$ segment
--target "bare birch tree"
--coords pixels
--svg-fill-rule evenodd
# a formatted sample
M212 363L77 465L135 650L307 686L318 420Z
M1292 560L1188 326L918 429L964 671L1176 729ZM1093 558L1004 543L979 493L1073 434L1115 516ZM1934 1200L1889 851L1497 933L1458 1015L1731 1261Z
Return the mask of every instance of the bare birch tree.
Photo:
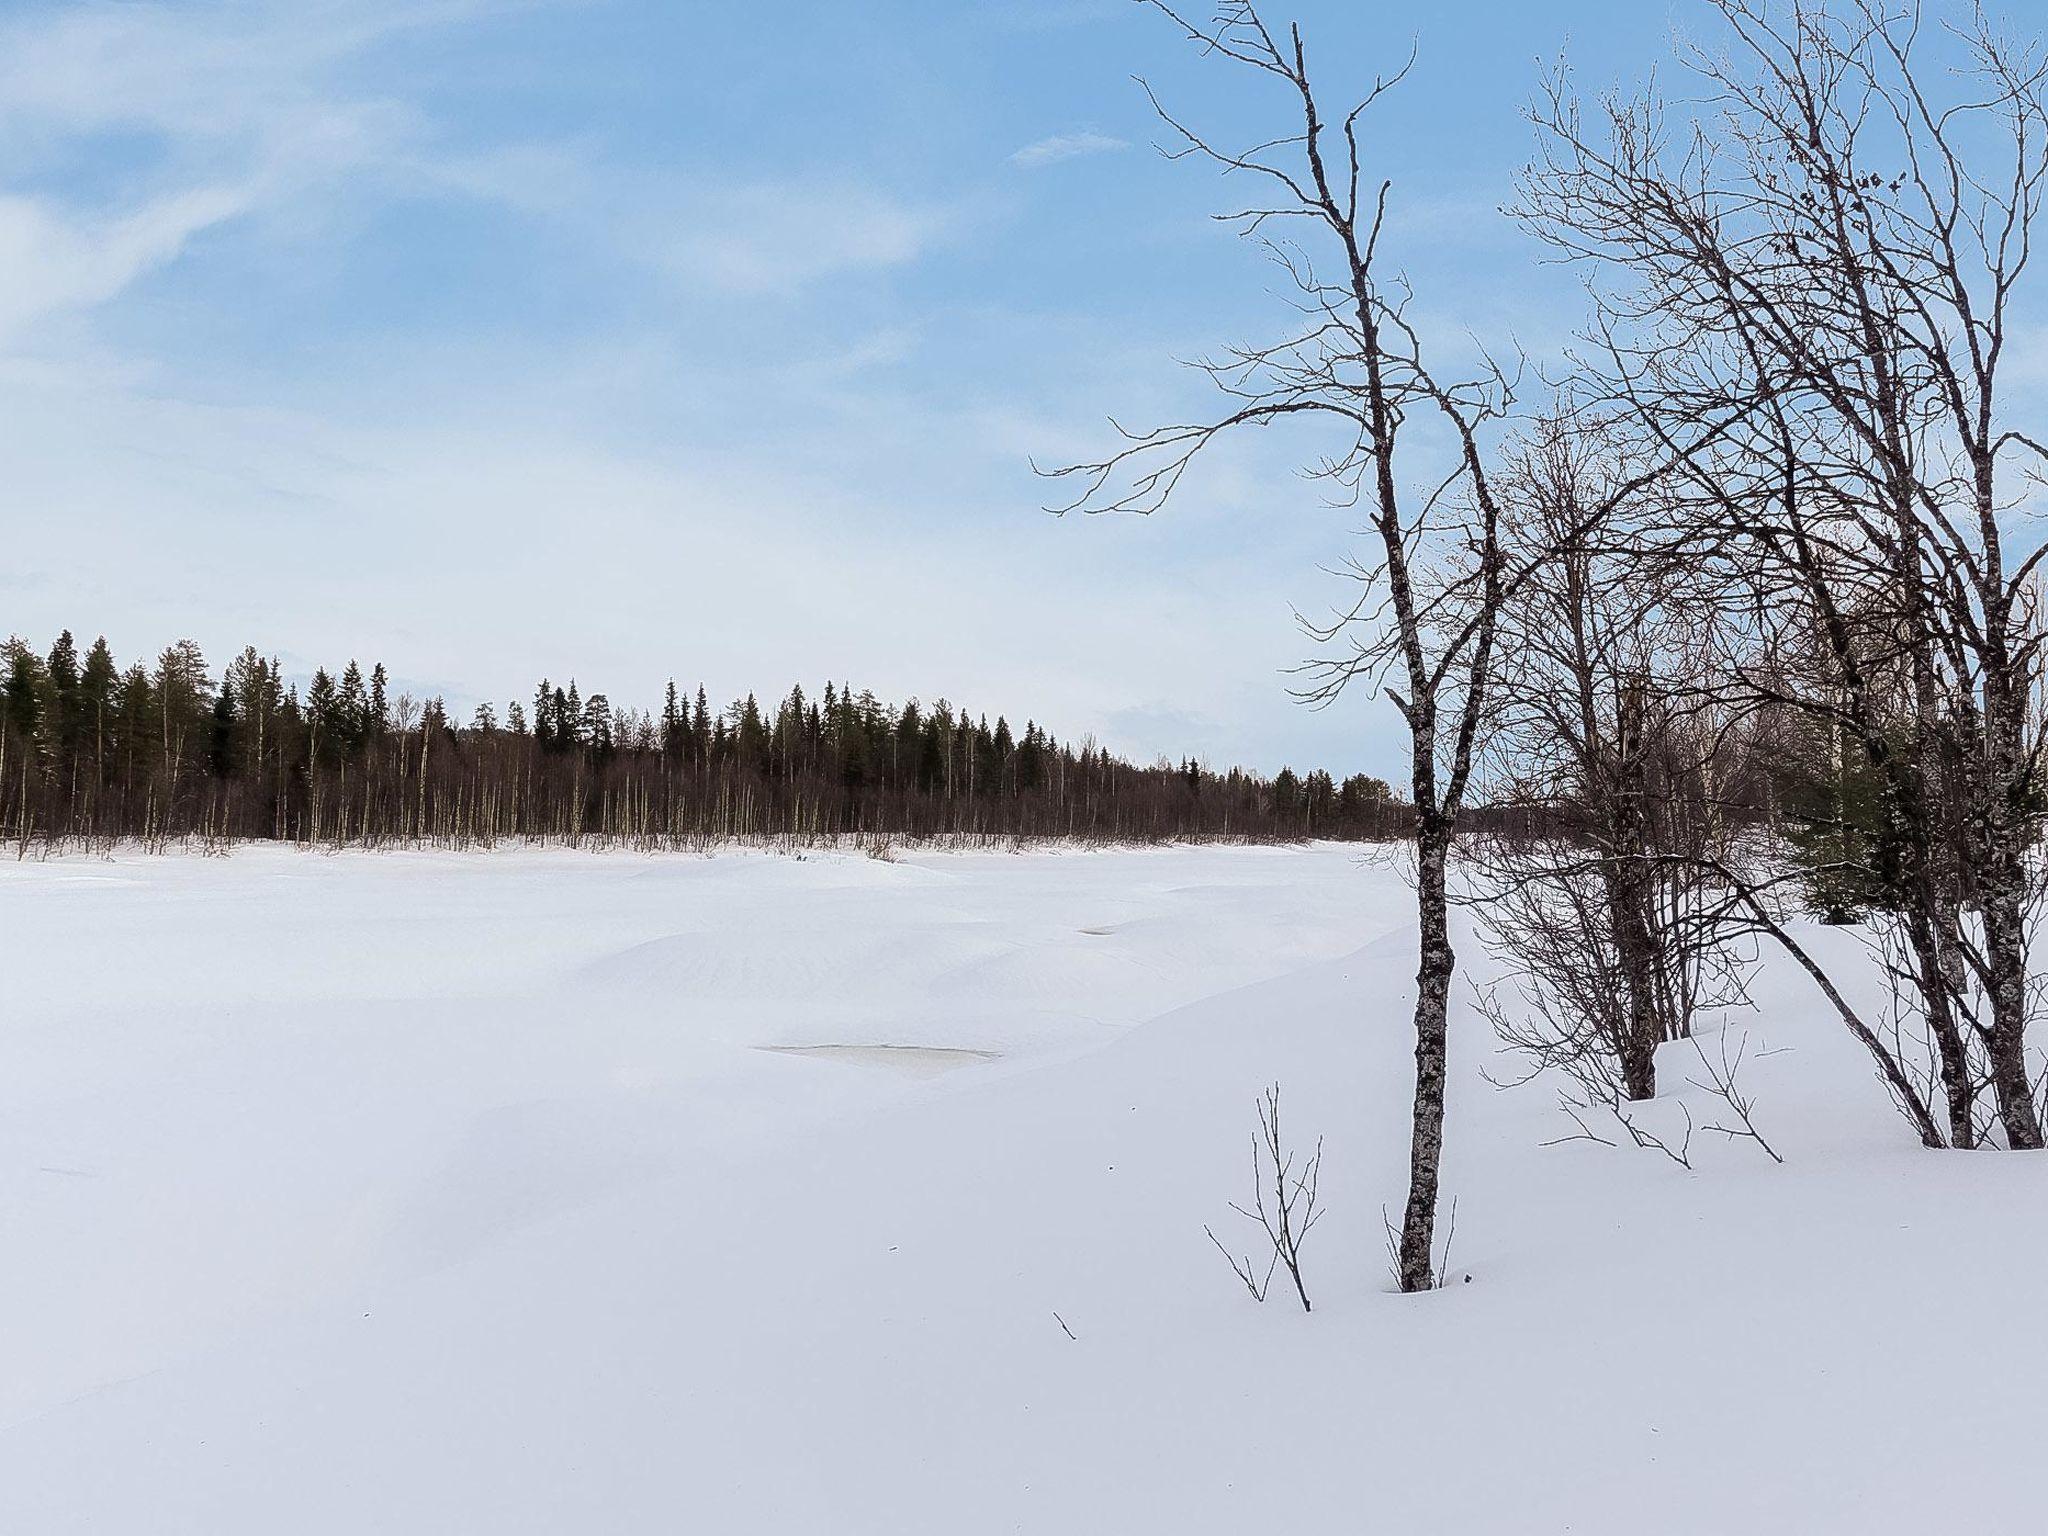
M1977 9L1933 29L1910 0L1846 0L1836 7L1715 0L1726 50L1688 54L1702 93L1682 108L1651 95L1584 106L1556 81L1538 111L1545 141L1527 186L1530 223L1558 249L1600 270L1595 365L1609 388L1654 433L1722 422L1714 452L1687 456L1695 499L1689 530L1717 580L1745 593L1750 643L1730 660L1731 685L1839 732L1882 783L1886 865L1871 872L1890 892L1919 1017L1937 1056L1947 1144L1978 1144L1977 1095L1989 1090L2005 1145L2042 1146L2041 1113L2026 1040L2030 1012L2027 914L2038 868L2041 641L2035 574L2046 545L2013 539L2014 477L2039 469L2042 437L2013 424L2000 380L2048 163L2043 61L1997 35ZM1879 1062L1896 1091L1898 1062Z
M1502 661L1489 733L1491 835L1474 841L1470 883L1481 921L1507 974L1482 996L1503 1040L1538 1066L1565 1069L1596 1099L1647 1100L1657 1093L1657 1047L1689 1036L1697 1011L1741 1000L1744 980L1716 866L1728 858L1738 825L1731 813L1754 779L1750 731L1740 713L1704 687L1714 616L1694 603L1683 562L1665 561L1655 543L1662 520L1662 481L1631 472L1634 453L1609 420L1566 406L1530 427L1499 480L1512 546L1535 555L1502 611ZM1626 498L1613 493L1625 481L1640 482Z
M1468 792L1494 648L1505 566L1483 439L1511 405L1510 381L1490 362L1455 378L1431 366L1407 313L1410 288L1381 251L1392 185L1368 170L1362 128L1369 110L1406 72L1384 76L1338 117L1328 116L1312 82L1300 29L1270 29L1254 4L1227 0L1211 21L1195 21L1160 0L1149 2L1198 49L1274 87L1284 119L1271 138L1245 149L1219 145L1153 101L1172 138L1169 155L1205 162L1252 190L1246 206L1218 216L1264 247L1291 282L1298 322L1285 339L1267 346L1238 347L1195 364L1225 397L1225 409L1205 420L1125 433L1125 444L1106 458L1055 471L1083 488L1058 510L1153 512L1166 503L1197 454L1228 433L1300 416L1330 427L1334 446L1311 470L1341 505L1362 505L1369 520L1375 559L1356 568L1363 593L1316 637L1328 646L1311 697L1327 701L1358 677L1379 681L1409 729L1419 943L1415 1029L1415 1083L1408 1192L1397 1245L1398 1284L1405 1292L1430 1288L1444 1122L1448 1004L1456 960L1448 923L1447 862ZM1449 467L1418 444L1424 416L1440 429L1430 447L1448 443ZM1438 484L1418 492L1405 483L1412 461Z

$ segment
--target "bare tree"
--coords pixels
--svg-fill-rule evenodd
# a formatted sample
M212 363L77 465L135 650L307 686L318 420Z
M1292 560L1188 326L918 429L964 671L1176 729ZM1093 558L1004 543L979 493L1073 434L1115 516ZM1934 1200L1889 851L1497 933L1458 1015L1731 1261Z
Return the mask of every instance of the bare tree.
M1652 434L1720 424L1711 451L1686 455L1701 581L1742 597L1747 631L1726 658L1730 686L1817 723L1880 781L1884 857L1864 873L1885 894L1879 917L1901 931L1919 1021L1936 1054L1948 1145L1978 1144L1977 1096L1988 1088L2007 1146L2042 1146L2041 1112L2026 1053L2030 1003L2026 917L2038 865L2041 643L2034 575L2046 547L2010 548L2011 461L2042 454L2041 439L2011 424L2000 388L2002 364L2048 166L2043 61L1997 36L1975 9L1932 36L1956 55L1944 92L1916 3L1852 0L1831 8L1715 0L1728 48L1687 57L1703 88L1695 105L1676 109L1655 96L1604 101L1591 114L1556 80L1538 111L1545 142L1526 194L1529 222L1562 252L1603 270L1592 362L1610 392ZM1897 1093L1897 1060L1880 1063Z
M1297 1154L1287 1148L1282 1131L1278 1083L1264 1091L1257 1106L1258 1128L1252 1135L1253 1201L1251 1209L1233 1203L1230 1209L1260 1227L1269 1251L1263 1271L1252 1256L1237 1256L1205 1225L1205 1233L1256 1301L1264 1302L1277 1271L1284 1266L1305 1312L1312 1310L1302 1272L1301 1247L1323 1212L1318 1202L1322 1147L1319 1137L1312 1154L1297 1166Z
M1720 1037L1717 1055L1711 1058L1697 1036L1691 1041L1707 1080L1687 1079L1692 1085L1722 1100L1736 1121L1734 1125L1710 1124L1704 1128L1733 1140L1752 1139L1776 1164L1785 1161L1764 1137L1756 1125L1754 1097L1741 1087L1739 1079L1741 1069L1748 1052L1748 1036L1744 1035L1731 1053L1724 1030Z
M1194 21L1161 0L1147 0L1199 50L1275 87L1286 122L1274 136L1242 150L1220 146L1152 100L1173 139L1167 154L1205 162L1255 189L1246 205L1220 217L1263 246L1291 282L1298 323L1282 341L1234 348L1195 364L1224 395L1227 408L1205 420L1125 433L1125 445L1104 459L1055 471L1083 488L1058 510L1153 512L1165 504L1198 453L1225 434L1300 416L1333 428L1333 446L1311 471L1343 505L1364 505L1377 558L1355 570L1363 589L1357 601L1314 634L1343 653L1326 656L1310 698L1327 702L1357 677L1380 681L1409 729L1420 950L1415 1009L1415 1084L1408 1193L1398 1243L1398 1280L1403 1291L1429 1290L1444 1126L1448 1002L1456 961L1449 930L1446 866L1471 781L1504 582L1500 520L1481 439L1510 407L1511 383L1490 361L1455 379L1430 366L1408 314L1409 285L1385 269L1382 249L1391 183L1367 172L1360 129L1365 114L1406 72L1383 76L1338 118L1327 117L1311 80L1300 28L1274 31L1248 0L1224 0L1212 21ZM1417 421L1432 418L1450 449L1450 468L1435 464L1436 489L1415 492L1403 483Z
M1681 579L1685 569L1643 546L1662 516L1660 481L1633 474L1614 423L1568 408L1534 424L1500 480L1513 546L1538 553L1502 613L1502 661L1489 737L1495 770L1486 837L1475 840L1471 882L1482 921L1509 972L1485 996L1500 1035L1542 1067L1563 1067L1597 1097L1654 1098L1658 1046L1688 1036L1698 1009L1737 1003L1745 992L1734 932L1710 858L1726 857L1737 826L1728 811L1751 775L1749 723L1700 685L1713 615L1698 611Z

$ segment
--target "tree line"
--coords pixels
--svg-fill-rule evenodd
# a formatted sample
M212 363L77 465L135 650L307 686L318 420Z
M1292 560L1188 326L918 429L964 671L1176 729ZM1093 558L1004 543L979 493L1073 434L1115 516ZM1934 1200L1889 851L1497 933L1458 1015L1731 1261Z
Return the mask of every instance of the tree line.
M1063 743L1032 720L1020 730L946 702L894 704L830 681L815 698L799 686L765 709L752 694L714 710L702 685L690 695L670 683L658 712L612 705L607 695L543 679L529 701L478 705L467 721L452 720L442 699L393 694L384 665L316 670L303 691L257 649L247 647L216 675L191 640L168 646L150 663L118 664L103 637L81 652L68 630L45 652L16 636L6 642L0 681L0 834L22 849L137 839L150 846L263 838L332 846L405 842L484 847L511 838L648 847L699 846L726 839L1071 839L1130 843L1190 839L1379 839L1399 834L1404 814L1385 782L1369 776L1211 769L1193 759L1139 766L1092 742Z

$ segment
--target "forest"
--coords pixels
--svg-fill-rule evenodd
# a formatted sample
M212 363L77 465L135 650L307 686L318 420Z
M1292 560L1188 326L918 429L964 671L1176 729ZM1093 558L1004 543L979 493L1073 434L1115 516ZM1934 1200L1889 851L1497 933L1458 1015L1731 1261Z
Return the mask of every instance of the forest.
M1362 774L1218 771L1193 760L1137 765L1091 742L1065 743L1029 720L1021 730L942 700L897 706L831 681L813 698L799 686L767 709L751 694L714 711L701 684L690 697L670 682L659 712L612 705L606 694L541 680L530 703L480 704L467 722L452 721L442 700L391 693L383 664L316 670L303 692L252 646L215 675L193 641L168 645L151 664L118 662L102 637L82 652L68 630L45 653L18 637L6 641L0 696L0 836L22 851L135 840L147 846L263 839L315 845L486 847L512 837L580 846L697 847L732 839L909 841L1069 839L1087 843L1225 839L1385 839L1402 831L1405 815L1384 781Z

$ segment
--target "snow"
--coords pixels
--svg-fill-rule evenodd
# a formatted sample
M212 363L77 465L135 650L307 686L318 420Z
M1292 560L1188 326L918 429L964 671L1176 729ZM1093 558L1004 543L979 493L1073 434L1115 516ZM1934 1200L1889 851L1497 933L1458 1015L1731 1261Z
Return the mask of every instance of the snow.
M1752 1145L1696 1135L1691 1173L1648 1151L1546 1142L1569 1130L1541 1085L1501 1092L1480 1075L1504 1067L1460 991L1445 1189L1458 1200L1449 1289L1411 1298L1389 1292L1381 1214L1403 1194L1414 928L1400 871L1385 856L1327 846L1015 855L625 857L559 852L82 858L0 865L0 1531L189 1533L714 1532L1938 1532L2038 1517L2048 1161L1920 1151L1843 1033L1790 966L1766 967L1743 1074L1783 1168ZM1307 1249L1313 1316L1281 1297L1254 1305L1202 1235L1247 1194L1253 1096L1276 1078L1296 1137L1325 1136L1324 1221ZM1701 1122L1716 1118L1675 1047L1663 1070ZM1465 928L1466 973L1488 965Z

